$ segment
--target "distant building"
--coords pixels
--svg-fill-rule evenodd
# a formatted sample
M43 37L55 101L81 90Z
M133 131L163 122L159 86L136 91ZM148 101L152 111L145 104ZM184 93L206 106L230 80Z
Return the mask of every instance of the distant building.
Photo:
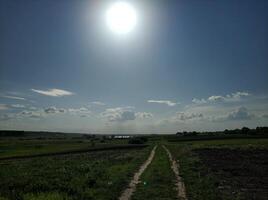
M117 139L128 139L133 137L134 136L124 135L116 135L112 138Z

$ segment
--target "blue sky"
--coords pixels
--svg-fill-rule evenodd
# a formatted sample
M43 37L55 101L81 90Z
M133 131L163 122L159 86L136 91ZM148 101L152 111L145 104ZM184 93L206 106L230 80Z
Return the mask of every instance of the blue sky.
M213 1L209 0L127 1L137 10L138 20L135 30L123 36L112 33L105 22L105 12L114 1L29 1L1 0L0 5L0 129L42 130L77 132L112 133L172 133L178 130L217 130L247 126L251 127L268 125L268 1L238 0Z

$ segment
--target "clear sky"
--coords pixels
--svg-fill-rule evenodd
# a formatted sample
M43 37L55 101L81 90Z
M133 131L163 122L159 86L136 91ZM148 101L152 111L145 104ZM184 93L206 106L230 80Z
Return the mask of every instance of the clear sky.
M268 126L268 0L206 0L126 1L135 8L137 15L137 24L132 31L124 35L115 34L108 28L105 18L107 10L115 1L85 0L57 0L53 1L19 0L0 0L0 129L13 129L103 133L171 133L184 130L221 130L227 128Z

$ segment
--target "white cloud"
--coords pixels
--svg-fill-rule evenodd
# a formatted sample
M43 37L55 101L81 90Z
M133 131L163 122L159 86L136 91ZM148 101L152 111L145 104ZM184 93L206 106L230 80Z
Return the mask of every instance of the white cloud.
M69 107L68 112L74 115L79 115L81 117L87 117L91 114L91 110L90 112L89 108L85 107L80 107L82 108L70 108Z
M1 97L6 98L18 100L27 100L25 98L14 96L5 95L1 95Z
M239 98L251 95L247 92L237 92L235 93L231 94L233 95L228 95L226 96L234 99L241 99Z
M51 106L46 108L45 107L44 111L46 114L50 114L61 113L65 113L68 111L64 108L58 108L54 106Z
M101 116L107 119L108 121L113 122L123 122L133 120L137 119L136 118L135 113L136 112L132 111L132 107L118 107L116 108L112 108L106 109L102 114L101 112Z
M132 121L138 119L148 119L153 117L153 115L152 113L144 112L137 112L133 111L134 107L127 106L129 107L119 107L106 109L105 111L100 114L101 116L102 117L106 119L110 122L121 122Z
M43 117L44 115L44 114L43 110L29 111L31 110L25 110L15 113L11 112L13 113L4 113L4 114L0 116L0 120L2 121L6 120L19 119L27 117L36 119L39 118ZM11 105L11 107L19 108L25 108L25 106L23 107L23 105L17 104L13 104L15 105ZM0 106L1 108L1 104Z
M55 97L59 97L73 95L75 94L72 92L60 89L56 89L42 90L31 89L31 91L44 95L49 96Z
M88 110L88 108L84 107L80 107L82 108L69 108L68 111L71 112L75 113L78 112L87 112Z
M135 113L136 118L142 119L146 119L154 117L153 116L153 114L152 113L142 112L139 112Z
M249 113L247 108L242 106L243 107L240 107L234 111L230 113L227 117L227 120L249 120L253 118L254 116L254 115Z
M67 111L63 108L59 108L58 111L61 113L65 113Z
M226 115L220 116L212 116L208 119L211 121L217 122L234 121L252 120L253 119L256 117L255 115L250 113L246 107L242 106L241 106L230 112Z
M25 108L25 105L19 104L12 104L11 106L14 108Z
M39 119L50 115L61 114L65 114L69 113L73 115L82 117L86 117L90 116L91 112L88 108L84 107L78 108L72 108L68 109L62 108L58 108L54 106L50 106L42 109L34 107L29 107L29 109L28 110L24 110L20 112L16 113L12 113L3 115L1 115L0 120L6 120L18 118L19 119L28 118ZM17 105L15 105L18 107L21 107ZM1 103L0 105L1 107Z
M59 111L56 107L52 106L50 107L48 107L44 109L44 112L48 114L52 114L60 112Z
M5 110L9 109L8 105L4 104L0 104L0 110Z
M39 119L43 117L43 115L42 111L31 111L25 110L17 114L18 117L27 117L35 119Z
M136 119L135 112L131 111L123 111L121 114L120 118L116 120L122 121L133 120L135 120Z
M225 96L217 95L213 95L207 98L207 100L203 98L201 99L194 98L192 101L193 103L198 104L203 104L211 102L237 102L241 100L243 96L244 97L249 96L250 94L246 92L234 92L236 93L228 94Z
M208 99L208 101L215 102L221 102L225 100L225 97L221 96L215 96L217 95L213 96L210 96Z
M100 106L105 106L106 104L102 102L98 101L94 101L89 103Z
M198 99L194 98L192 101L193 103L198 104L203 104L207 102L205 99Z
M249 93L245 92L235 92L237 93L228 94L225 96L212 96L208 98L208 101L222 101L229 102L240 101L242 97L245 97L250 95Z
M176 119L180 121L192 120L195 119L200 119L204 117L202 113L192 113L178 112L175 118Z
M43 109L39 109L35 107L30 107L29 110L24 110L18 113L14 116L12 117L26 117L38 119L44 117L46 117L48 115L55 114L66 113L66 109L62 108L58 108L54 106L51 106Z
M169 106L174 106L180 103L175 103L169 100L147 100L148 103L152 103L165 104Z

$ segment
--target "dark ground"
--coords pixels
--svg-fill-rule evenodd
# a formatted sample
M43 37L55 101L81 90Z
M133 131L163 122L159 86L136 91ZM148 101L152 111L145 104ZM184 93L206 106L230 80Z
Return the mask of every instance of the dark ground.
M195 150L204 165L208 167L208 171L205 173L212 173L216 178L218 180L217 187L218 190L222 199L234 199L257 200L268 200L268 149L239 149L219 148L221 149L213 148L205 148L201 149Z

